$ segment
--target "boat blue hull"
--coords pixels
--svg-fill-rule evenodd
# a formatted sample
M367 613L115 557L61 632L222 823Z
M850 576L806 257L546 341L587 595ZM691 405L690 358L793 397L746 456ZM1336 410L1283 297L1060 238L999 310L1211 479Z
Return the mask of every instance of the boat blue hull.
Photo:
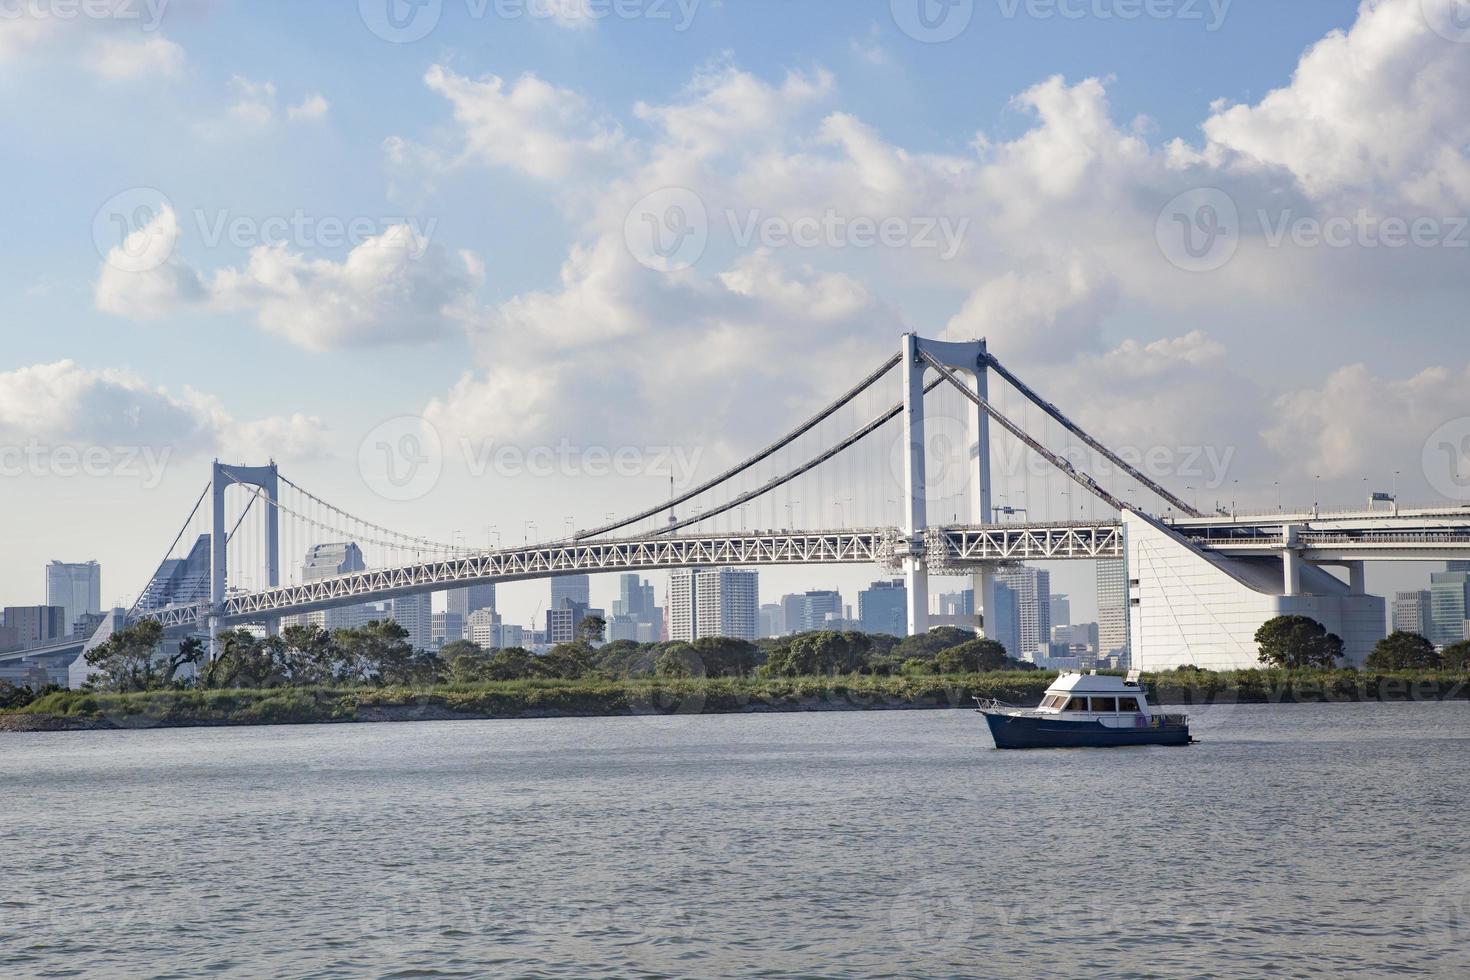
M983 712L998 749L1085 748L1140 746L1181 746L1191 744L1188 724L1163 724L1155 726L1116 728L1103 726L1100 722L1063 721L1033 716L1013 716L1000 713Z

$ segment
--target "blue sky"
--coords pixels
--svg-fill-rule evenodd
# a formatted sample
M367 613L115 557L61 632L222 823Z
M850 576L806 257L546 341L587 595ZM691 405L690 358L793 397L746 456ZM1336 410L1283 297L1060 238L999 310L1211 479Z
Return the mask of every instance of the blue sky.
M975 0L968 26L953 40L926 44L903 31L906 1L704 0L681 32L679 5L628 2L637 17L578 20L583 0L554 0L559 18L480 16L469 0L444 0L423 39L393 44L373 32L377 3L247 4L230 0L172 0L154 25L142 0L110 0L110 18L60 20L40 1L0 23L1 158L11 233L0 268L7 356L0 366L0 432L7 444L148 445L170 450L162 482L24 472L4 479L37 520L0 571L0 595L29 601L50 557L101 557L117 596L137 588L213 457L275 456L313 490L377 520L436 537L486 525L556 527L639 505L658 486L655 477L588 483L475 475L453 461L423 499L385 500L358 464L358 446L385 419L422 416L449 447L460 443L697 446L707 469L762 444L885 357L901 330L986 335L1061 405L1122 445L1229 449L1232 469L1205 491L1274 505L1276 481L1304 501L1323 483L1346 504L1399 471L1407 495L1443 498L1445 481L1421 459L1427 438L1467 416L1466 256L1454 223L1469 210L1470 46L1456 29L1454 0L1157 2L1165 16L1132 16L1130 0L1070 2ZM966 222L962 249L949 260L918 250L734 243L724 214L792 219L820 213ZM661 272L629 260L621 221L640 200L674 186L691 189L710 212L710 246L691 267ZM1178 193L1220 188L1240 214L1236 245L1218 268L1188 270L1172 259L1153 221ZM1306 235L1269 245L1272 222L1329 221L1357 216L1435 223L1429 247L1321 246ZM128 216L168 205L175 225L127 228L167 236L167 254L144 270L109 269L108 207L120 199ZM415 233L412 264L395 264L362 244L406 223ZM309 224L273 247L262 223L296 216ZM362 222L371 233L339 242L321 222ZM109 536L121 512L142 528L137 546Z

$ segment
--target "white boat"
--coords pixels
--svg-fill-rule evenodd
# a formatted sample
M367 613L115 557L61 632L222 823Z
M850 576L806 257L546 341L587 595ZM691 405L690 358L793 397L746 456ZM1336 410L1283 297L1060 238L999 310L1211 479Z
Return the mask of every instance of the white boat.
M1018 708L976 698L980 712L984 715L998 749L1132 746L1151 745L1181 746L1191 743L1187 716L1155 712L1149 706L1136 669L1125 679L1113 675L1064 673L1048 688L1039 707L1032 709Z

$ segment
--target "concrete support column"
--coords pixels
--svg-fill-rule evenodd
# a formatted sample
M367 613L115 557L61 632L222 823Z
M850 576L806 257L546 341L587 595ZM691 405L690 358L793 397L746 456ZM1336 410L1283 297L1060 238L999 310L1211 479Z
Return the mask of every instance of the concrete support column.
M991 465L990 416L976 405L969 405L973 459L971 475L971 523L978 525L991 524L994 515ZM994 569L985 567L971 577L974 593L974 610L978 635L988 635L980 617L989 615L993 605ZM973 370L973 390L984 399L989 399L988 376L988 365L984 357L988 348L983 340L979 344L980 356Z
M1366 566L1364 561L1348 562L1351 595L1367 595L1366 582Z
M211 478L211 565L208 627L209 657L212 662L219 656L219 639L226 587L227 564L226 549L228 539L225 523L224 496L230 480L225 467L216 459L213 464Z
M905 334L902 340L902 367L904 379L904 437L906 444L904 471L905 522L904 531L909 541L910 555L905 559L908 596L908 627L911 635L926 633L929 627L928 571L923 544L923 536L927 526L924 413L924 365L919 359L917 334Z
M1300 578L1301 558L1297 551L1299 527L1288 525L1283 529L1283 550L1284 596L1299 596L1301 589Z

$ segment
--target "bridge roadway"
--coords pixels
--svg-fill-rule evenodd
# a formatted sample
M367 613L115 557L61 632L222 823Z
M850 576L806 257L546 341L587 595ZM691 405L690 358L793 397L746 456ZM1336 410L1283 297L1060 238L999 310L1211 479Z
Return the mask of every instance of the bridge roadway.
M922 548L933 572L963 572L983 563L1121 558L1124 534L1118 521L932 527L920 542L911 543L895 528L800 532L774 531L561 542L456 556L305 584L227 596L224 623L236 625L429 590L451 589L481 582L523 581L579 573L614 573L716 566L768 567L825 564L874 564L894 568L898 558ZM1470 505L1407 509L1224 515L1169 519L1167 523L1207 549L1238 556L1280 556L1288 527L1295 528L1293 548L1307 561L1327 564L1350 561L1470 559ZM61 655L82 649L78 637L0 653L0 662ZM146 614L172 628L196 627L207 615L203 604L172 607Z

